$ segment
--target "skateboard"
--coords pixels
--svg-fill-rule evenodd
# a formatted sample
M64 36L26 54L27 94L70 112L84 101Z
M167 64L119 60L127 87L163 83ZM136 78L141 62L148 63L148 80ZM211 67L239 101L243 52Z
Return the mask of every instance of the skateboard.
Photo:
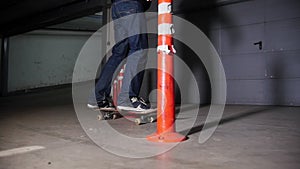
M99 110L99 114L97 116L98 120L114 120L121 117L132 118L133 118L136 125L151 123L155 122L157 117L157 112L156 114L157 109L150 109L142 112L129 110L105 110L97 109Z

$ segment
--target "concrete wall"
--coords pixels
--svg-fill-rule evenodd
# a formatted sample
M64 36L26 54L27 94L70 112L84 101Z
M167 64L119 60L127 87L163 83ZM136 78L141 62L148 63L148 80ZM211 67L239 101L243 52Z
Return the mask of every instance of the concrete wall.
M9 65L8 88L9 92L21 90L26 90L34 88L57 85L72 83L72 75L75 62L82 47L89 37L90 37L91 33L76 31L43 31L35 31L10 38Z
M174 13L179 16L188 20L199 27L211 40L218 51L224 66L227 80L227 86L228 90L227 103L232 104L284 105L300 105L300 34L300 1L296 0L260 0L244 1L227 5L215 7L210 6L211 2L217 4L221 1L211 1L208 3L196 3L195 0L177 0L174 5ZM185 62L189 64L196 76L201 93L201 103L205 103L209 102L210 94L210 87L207 75L202 64L188 47L179 43L175 46L179 49L177 54L182 57ZM263 47L261 51L254 43L262 41ZM175 25L175 29L181 25Z
M220 52L224 64L228 81L228 103L259 104L300 105L300 97L299 93L300 89L300 55L300 45L300 29L299 25L300 21L300 2L295 0L258 0L219 8L221 12L226 12L234 23L226 24L221 27L221 44ZM263 50L258 50L257 46L250 45L258 41L263 41ZM239 37L235 40L232 40L233 37ZM243 14L245 10L248 14ZM231 34L234 36L227 36Z

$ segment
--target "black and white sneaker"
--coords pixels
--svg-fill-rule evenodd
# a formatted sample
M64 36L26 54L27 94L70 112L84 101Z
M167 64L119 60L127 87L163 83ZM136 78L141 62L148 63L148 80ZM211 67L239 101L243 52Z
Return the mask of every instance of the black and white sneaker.
M132 106L133 107L129 106L118 106L117 108L121 110L135 111L142 112L150 109L150 106L140 97L131 97L130 99Z
M130 100L134 108L141 109L141 110L145 110L150 109L150 106L146 103L144 99L140 97L131 97Z
M106 98L101 101L96 102L98 103L89 103L88 102L87 107L93 109L97 109L105 111L114 111L116 109L111 98Z

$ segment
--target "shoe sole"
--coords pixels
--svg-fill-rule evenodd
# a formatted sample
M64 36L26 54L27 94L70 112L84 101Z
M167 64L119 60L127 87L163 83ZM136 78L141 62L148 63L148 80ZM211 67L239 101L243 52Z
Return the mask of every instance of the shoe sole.
M146 109L138 109L133 107L121 106L117 106L117 109L123 111L121 110L130 111L138 111L139 112L146 111Z
M90 105L92 104L87 104L87 106L88 108L102 111L118 111L114 108L99 108L98 106Z
M137 113L138 114L145 114L153 112L157 110L158 109L139 109L131 107L121 106L117 106L117 110L120 111L132 111Z
M98 109L98 106L93 105L89 104L87 104L87 107L91 109Z

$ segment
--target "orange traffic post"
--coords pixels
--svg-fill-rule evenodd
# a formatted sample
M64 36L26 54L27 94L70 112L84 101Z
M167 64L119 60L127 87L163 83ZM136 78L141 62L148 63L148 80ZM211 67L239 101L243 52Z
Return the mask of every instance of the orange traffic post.
M172 14L171 15L172 0L159 0L158 5L158 49L157 47L158 55L157 88L158 89L157 100L157 132L147 137L148 141L159 142L180 142L186 139L186 137L180 134L175 132L175 119L174 82L173 76L174 70L174 53L176 52L173 45L173 38L172 34L174 33L173 27Z

